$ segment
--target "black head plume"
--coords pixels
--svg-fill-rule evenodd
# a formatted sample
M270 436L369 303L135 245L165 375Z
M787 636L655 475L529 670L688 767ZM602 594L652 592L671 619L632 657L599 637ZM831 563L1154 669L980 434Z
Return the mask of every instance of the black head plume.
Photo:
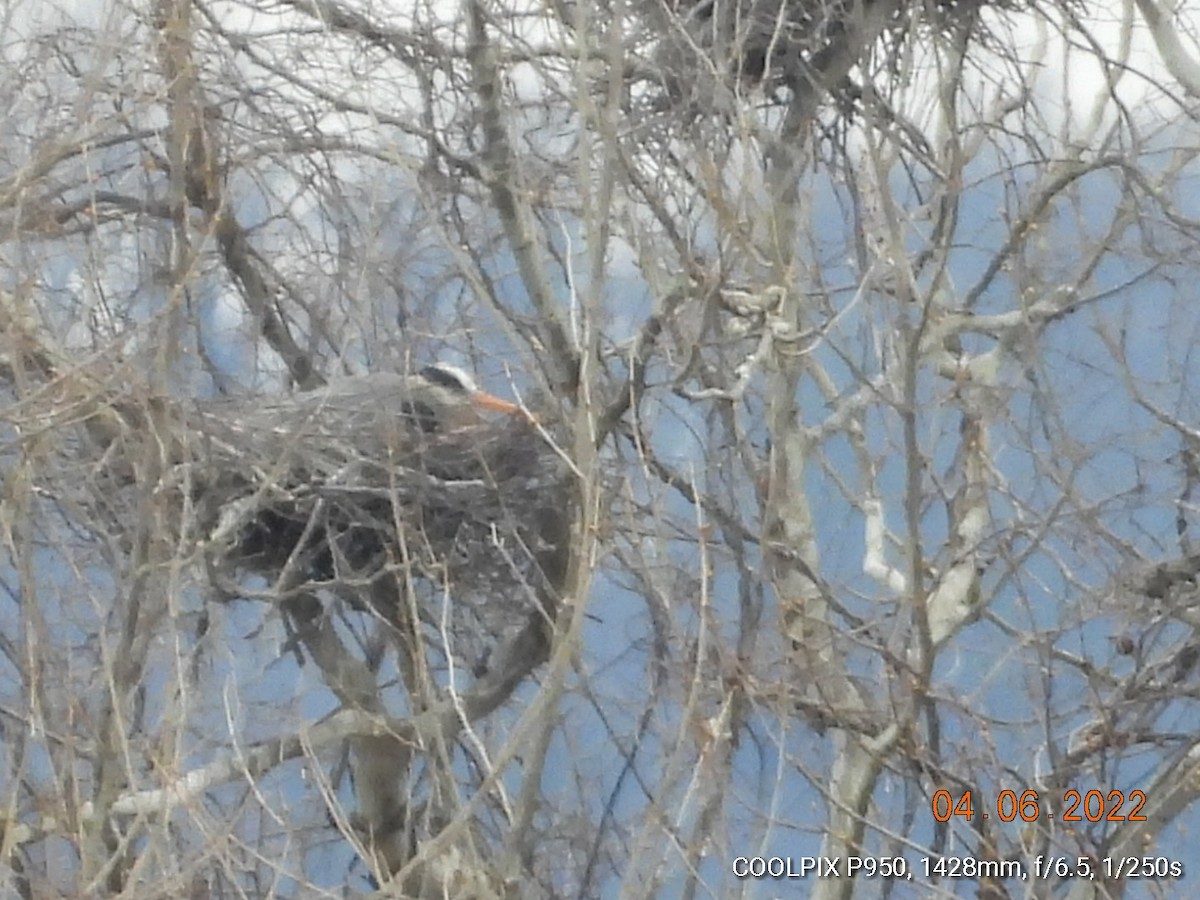
M468 395L475 391L475 386L471 378L459 368L445 364L433 364L420 369L420 376L430 383L447 389L457 394Z

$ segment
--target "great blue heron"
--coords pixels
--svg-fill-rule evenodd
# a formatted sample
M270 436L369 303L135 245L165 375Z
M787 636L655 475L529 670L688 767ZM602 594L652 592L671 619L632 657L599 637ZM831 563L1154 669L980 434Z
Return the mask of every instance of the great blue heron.
M536 558L560 538L555 533L565 508L561 466L543 438L545 433L522 407L481 390L466 371L441 362L411 374L383 373L334 380L318 390L245 402L219 402L198 407L188 430L197 439L191 456L205 467L194 476L221 558L270 576L288 567L316 580L377 573L389 559L420 557L454 565L454 578L471 582L515 574L528 579Z

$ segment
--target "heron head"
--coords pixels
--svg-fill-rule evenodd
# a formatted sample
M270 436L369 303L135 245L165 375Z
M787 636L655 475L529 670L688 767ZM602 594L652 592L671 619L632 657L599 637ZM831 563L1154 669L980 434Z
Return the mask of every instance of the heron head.
M410 404L412 413L424 431L431 432L445 428L453 428L471 424L478 410L501 412L510 415L523 414L520 406L481 390L469 373L455 365L444 363L436 363L422 368L419 373L420 384L415 385L414 395Z

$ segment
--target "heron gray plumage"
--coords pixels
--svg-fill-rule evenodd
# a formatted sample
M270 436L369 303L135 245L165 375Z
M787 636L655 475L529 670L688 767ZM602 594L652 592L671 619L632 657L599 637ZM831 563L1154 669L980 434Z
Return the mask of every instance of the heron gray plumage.
M470 375L456 366L439 362L412 373L383 372L337 379L314 391L204 404L197 409L194 426L208 438L226 442L257 458L274 457L276 471L287 457L304 466L313 478L334 478L350 464L374 465L413 464L422 453L441 470L460 462L468 470L478 463L483 447L528 436L531 417L519 406L480 389ZM488 412L504 414L500 419L488 418Z

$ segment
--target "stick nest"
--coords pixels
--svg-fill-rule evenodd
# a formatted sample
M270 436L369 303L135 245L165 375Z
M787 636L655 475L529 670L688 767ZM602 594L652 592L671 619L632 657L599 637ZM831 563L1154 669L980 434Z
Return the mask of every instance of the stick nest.
M517 415L446 431L425 432L409 411L408 395L401 377L383 374L346 379L313 393L197 406L186 425L189 481L217 571L251 571L295 590L328 584L368 584L384 575L418 578L451 591L456 599L529 608L531 602L545 603L565 551L569 501L567 469L542 431Z

